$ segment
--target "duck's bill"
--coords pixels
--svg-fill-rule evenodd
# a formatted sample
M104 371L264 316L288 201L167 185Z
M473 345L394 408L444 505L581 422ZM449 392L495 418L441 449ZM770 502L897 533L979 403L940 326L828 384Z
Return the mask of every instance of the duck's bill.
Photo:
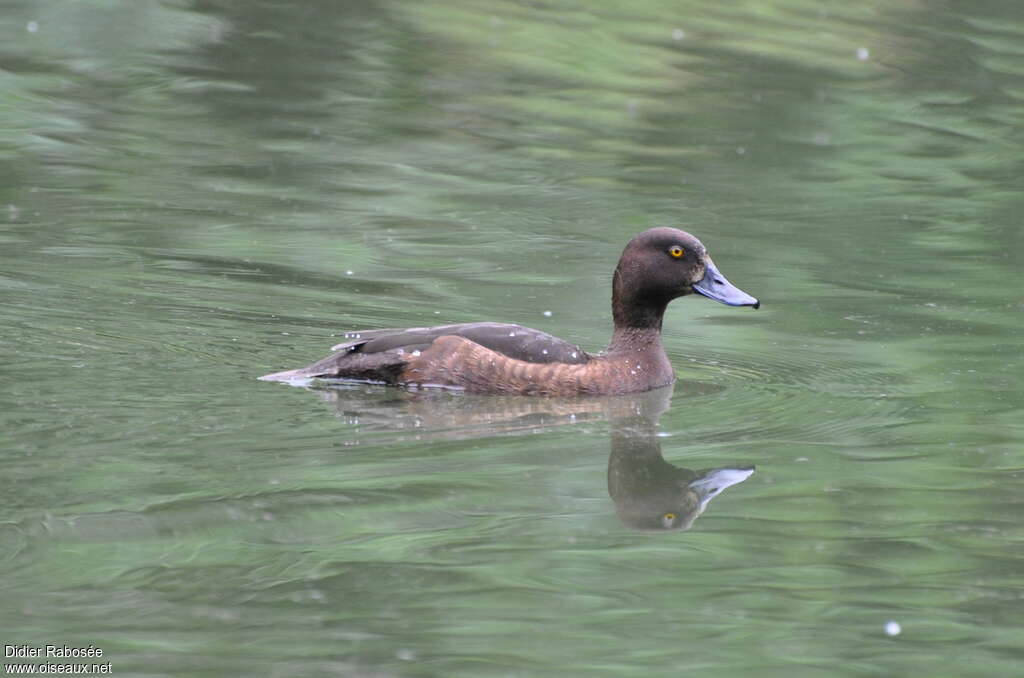
M700 504L700 510L703 511L708 502L724 490L749 478L756 471L754 466L719 468L706 470L700 478L690 483L689 487L698 493Z
M719 272L713 261L708 258L704 277L693 286L694 291L704 296L724 304L732 306L751 306L755 309L759 308L760 302L755 298L749 295L733 285Z

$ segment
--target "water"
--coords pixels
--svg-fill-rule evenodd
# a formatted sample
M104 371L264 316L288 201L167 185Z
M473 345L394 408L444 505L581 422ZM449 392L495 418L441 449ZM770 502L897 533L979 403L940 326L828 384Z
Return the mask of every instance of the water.
M432 676L671 676L703 670L724 676L1016 675L1022 659L1022 494L1021 187L1024 11L1015 2L828 5L785 0L769 3L351 3L9 2L0 18L0 158L0 371L0 629L4 644L99 646L115 675ZM677 225L701 236L726 277L764 302L759 312L688 298L674 303L666 319L665 345L682 380L670 394L581 401L493 398L359 386L314 391L255 381L258 374L311 363L346 330L481 320L524 323L596 350L608 339L610 269L628 237L652 225ZM657 529L667 512L689 520L661 483L684 470L756 465L753 475L719 494L686 531Z

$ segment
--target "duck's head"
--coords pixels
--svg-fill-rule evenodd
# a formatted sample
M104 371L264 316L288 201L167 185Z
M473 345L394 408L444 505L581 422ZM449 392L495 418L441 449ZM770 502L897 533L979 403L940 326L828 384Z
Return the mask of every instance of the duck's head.
M660 320L666 306L673 299L693 293L699 294L727 305L759 307L759 301L731 284L719 271L702 243L691 234L674 228L661 227L645 231L637 235L626 245L614 274L613 285L613 313L618 326L649 326L655 323L660 327Z

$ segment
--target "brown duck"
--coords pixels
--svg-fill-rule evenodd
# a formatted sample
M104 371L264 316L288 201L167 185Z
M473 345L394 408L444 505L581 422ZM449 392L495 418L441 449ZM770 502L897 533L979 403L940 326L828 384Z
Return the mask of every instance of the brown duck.
M661 341L662 318L668 304L674 299L694 292L727 305L759 307L759 301L734 286L720 273L698 238L679 229L653 228L634 237L624 249L613 276L612 293L613 334L607 350L591 355L573 344L534 329L513 324L482 322L420 328L368 330L348 333L330 356L303 368L264 375L261 379L271 381L323 378L367 381L391 385L448 387L478 393L548 396L625 394L644 391L673 383L675 376Z

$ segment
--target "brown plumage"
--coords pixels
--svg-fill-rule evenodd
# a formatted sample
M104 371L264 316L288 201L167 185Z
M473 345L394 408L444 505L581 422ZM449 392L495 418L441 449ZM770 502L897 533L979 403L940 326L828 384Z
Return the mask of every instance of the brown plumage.
M669 384L673 380L671 366L663 351L638 351L623 355L618 353L593 356L588 362L581 364L555 363L538 363L512 358L460 336L448 335L437 338L428 349L417 356L408 356L397 383L458 386L472 392L486 393L555 396L583 394L613 394L635 392ZM650 378L651 374L660 375L654 384Z
M729 305L759 306L759 302L730 284L718 271L701 242L688 233L670 228L655 228L640 234L627 243L613 277L612 311L615 328L608 349L594 356L574 345L534 329L503 323L472 323L424 328L373 330L346 334L347 341L332 348L336 353L304 368L266 375L260 379L278 381L307 378L334 378L371 381L394 385L451 387L477 393L549 396L617 394L643 391L673 383L674 374L661 342L662 317L670 300L695 292Z

